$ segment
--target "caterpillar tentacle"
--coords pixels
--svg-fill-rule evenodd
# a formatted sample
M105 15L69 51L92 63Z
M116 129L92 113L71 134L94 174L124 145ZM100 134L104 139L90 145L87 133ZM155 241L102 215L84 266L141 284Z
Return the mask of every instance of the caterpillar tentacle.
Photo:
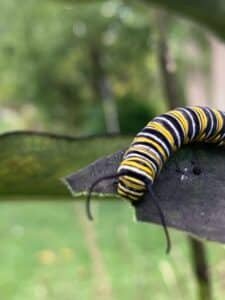
M91 211L90 203L91 199L91 196L94 189L101 181L108 180L112 179L117 178L126 174L125 172L123 173L116 173L104 176L99 178L95 181L94 181L89 189L87 196L86 203L86 214L89 220L93 220L94 219L92 214Z
M169 234L166 223L165 218L165 217L160 206L158 202L158 200L152 189L152 186L149 184L147 187L148 191L151 196L151 198L159 213L159 218L160 216L161 223L163 227L166 239L167 245L166 249L166 253L169 253L171 248L171 242Z

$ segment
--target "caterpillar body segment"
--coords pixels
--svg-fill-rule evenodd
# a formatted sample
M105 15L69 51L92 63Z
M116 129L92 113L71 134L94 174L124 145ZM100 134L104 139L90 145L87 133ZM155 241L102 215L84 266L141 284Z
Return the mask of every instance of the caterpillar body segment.
M156 117L145 126L137 135L126 152L117 172L118 174L122 172L126 174L126 180L124 176L120 176L117 190L118 194L133 201L137 201L142 198L147 189L147 184L152 185L160 172L164 164L173 154L177 150L185 144L198 143L214 143L220 146L225 145L225 113L221 111L207 107L194 106L192 107L180 107ZM133 183L132 179L138 179L141 184ZM144 185L146 188L142 189Z

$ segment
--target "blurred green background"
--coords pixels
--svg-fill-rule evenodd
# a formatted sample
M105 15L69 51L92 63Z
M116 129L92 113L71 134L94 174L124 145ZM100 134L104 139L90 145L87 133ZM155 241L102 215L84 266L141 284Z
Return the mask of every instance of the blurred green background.
M173 105L193 104L206 105L214 104L223 109L223 102L215 102L213 95L224 90L211 84L212 77L216 83L220 73L216 67L222 66L223 59L216 61L219 41L196 24L158 10L137 1L124 1L120 0L74 4L70 1L36 0L1 0L0 23L0 132L19 129L45 130L56 133L80 136L94 134L117 133L135 135L154 115L164 112ZM86 220L82 203L65 202L63 198L56 203L47 198L34 202L3 202L0 206L0 298L5 300L18 299L43 300L102 299L107 300L162 299L197 299L197 289L191 263L189 244L185 235L171 230L173 248L170 256L165 256L163 232L158 226L134 223L132 208L124 201L104 201L94 204L96 220L92 225ZM224 246L207 242L209 269L212 276L213 295L215 299L224 299L225 276L225 255ZM170 85L176 83L174 104L168 96L168 75ZM96 145L90 143L90 152ZM110 141L105 148L110 149Z

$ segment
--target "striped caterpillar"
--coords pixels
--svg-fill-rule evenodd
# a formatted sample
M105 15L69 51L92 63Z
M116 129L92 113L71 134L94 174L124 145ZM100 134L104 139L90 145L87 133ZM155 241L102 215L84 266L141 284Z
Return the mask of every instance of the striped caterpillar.
M154 182L165 163L182 145L194 143L213 143L221 146L225 146L225 113L221 111L207 107L194 106L192 107L180 107L156 117L152 120L138 133L125 153L123 159L118 168L117 173L97 179L91 186L87 199L87 216L92 219L90 208L90 199L93 188L102 180L118 178L117 193L121 196L131 200L132 204L136 205L143 197L145 193L149 193L151 198L158 210L159 214L165 233L167 241L167 253L170 248L170 240L164 216L152 188Z

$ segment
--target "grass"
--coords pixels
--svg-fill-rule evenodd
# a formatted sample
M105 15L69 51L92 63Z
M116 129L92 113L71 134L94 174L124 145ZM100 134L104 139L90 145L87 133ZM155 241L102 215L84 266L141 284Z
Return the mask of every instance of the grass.
M89 224L85 219L83 208L79 203L57 202L41 202L23 203L13 202L0 204L0 235L1 239L0 256L0 299L9 300L51 300L97 299L114 300L155 299L159 300L170 299L197 299L196 285L192 273L188 247L185 236L181 233L172 231L173 248L169 257L165 253L165 244L163 232L160 227L146 224L134 223L131 208L124 202L94 204L94 211L96 222ZM224 247L213 243L208 243L209 264L213 277L213 290L215 299L224 299L223 291L225 286L225 252Z

